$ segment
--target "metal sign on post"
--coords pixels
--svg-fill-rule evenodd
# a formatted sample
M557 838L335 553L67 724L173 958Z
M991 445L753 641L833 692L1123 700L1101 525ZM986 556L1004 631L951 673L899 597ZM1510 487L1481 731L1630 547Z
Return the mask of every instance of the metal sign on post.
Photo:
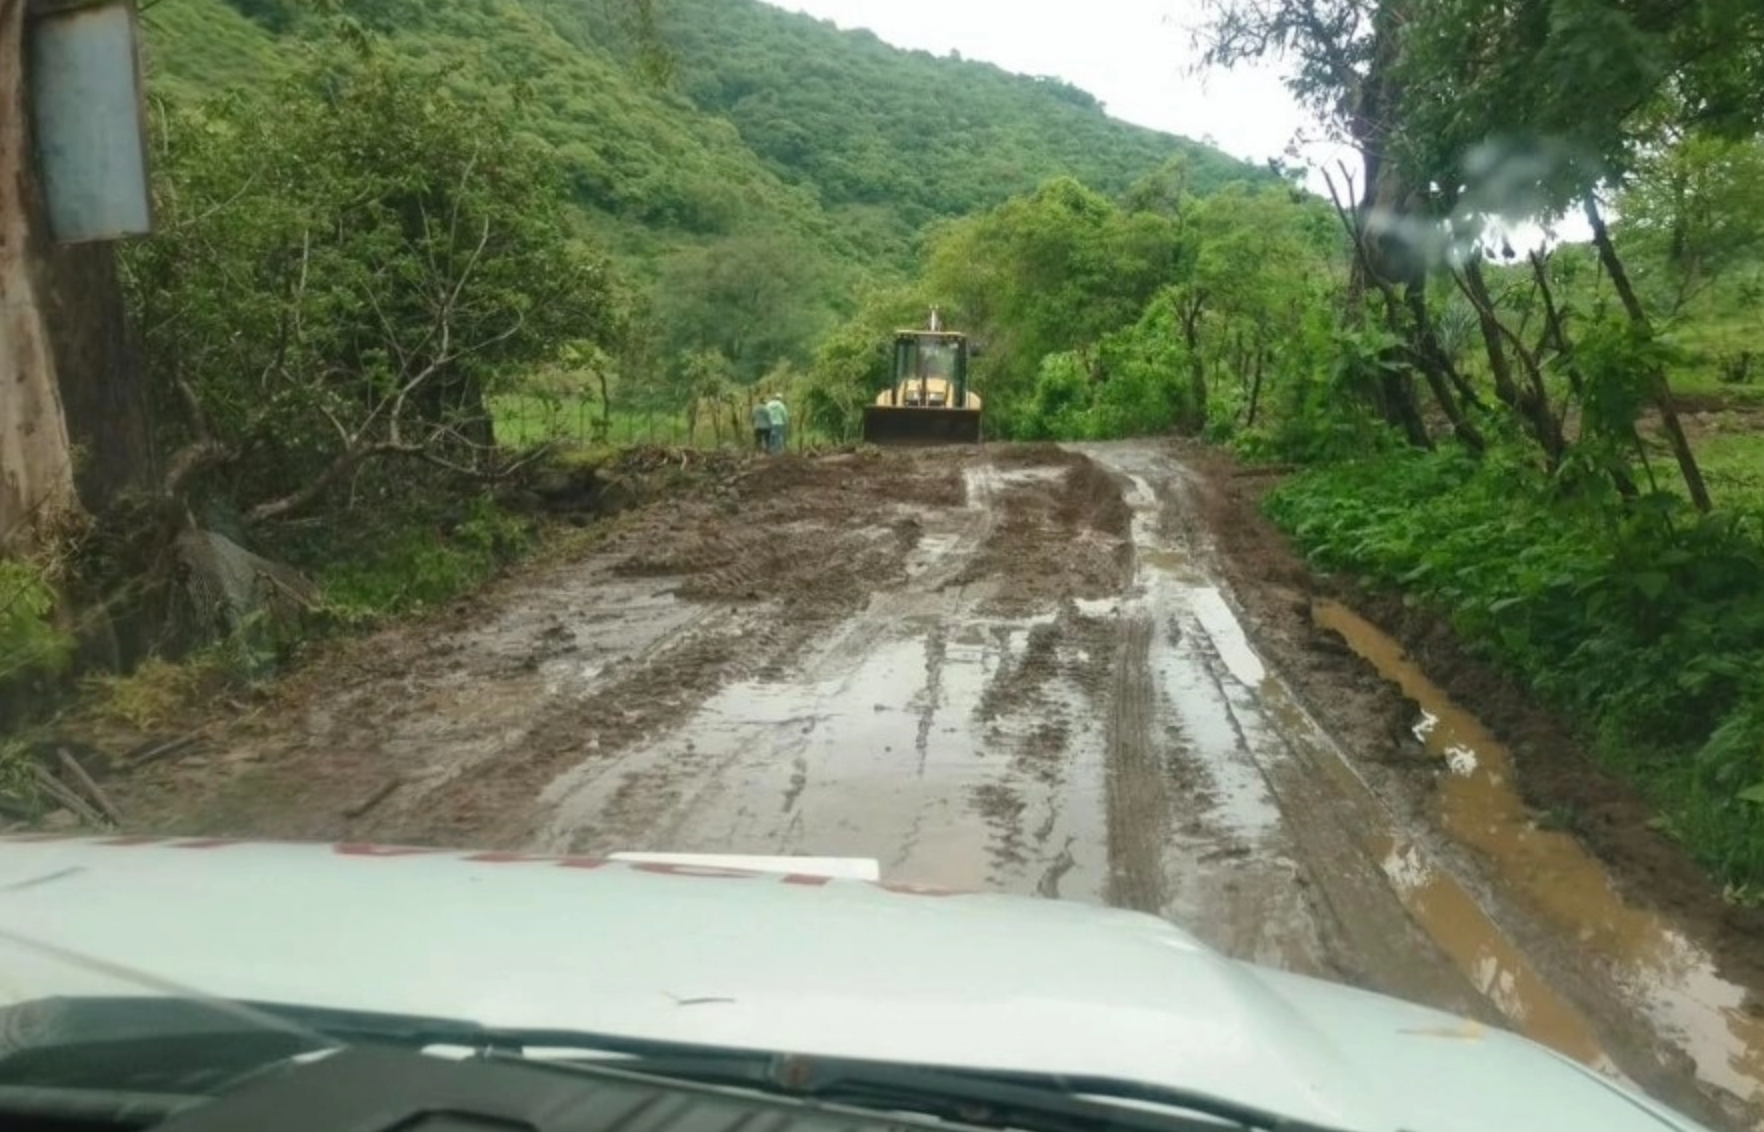
M35 5L27 26L32 128L52 238L61 243L104 241L149 234L152 226L147 136L135 0L97 0L89 3Z

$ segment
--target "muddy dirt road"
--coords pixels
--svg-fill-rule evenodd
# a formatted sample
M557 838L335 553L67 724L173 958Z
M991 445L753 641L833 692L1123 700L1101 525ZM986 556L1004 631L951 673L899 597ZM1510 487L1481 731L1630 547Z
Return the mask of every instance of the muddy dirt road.
M1204 488L1167 447L1146 443L1061 449L999 446L759 462L722 493L661 502L627 519L592 555L519 573L437 619L346 644L281 684L268 704L220 724L202 753L129 774L117 786L132 824L153 831L485 845L556 854L650 849L876 857L890 880L1104 902L1164 915L1234 956L1387 991L1522 1031L1722 1127L1755 1127L1764 1091L1764 1033L1747 993L1681 925L1625 902L1599 864L1566 835L1542 830L1514 793L1506 753L1373 628L1340 607L1317 605L1317 641L1273 634L1240 603L1192 499ZM1307 594L1267 588L1258 599L1311 608ZM1304 693L1278 672L1306 663ZM1314 652L1324 638L1335 646L1321 670Z

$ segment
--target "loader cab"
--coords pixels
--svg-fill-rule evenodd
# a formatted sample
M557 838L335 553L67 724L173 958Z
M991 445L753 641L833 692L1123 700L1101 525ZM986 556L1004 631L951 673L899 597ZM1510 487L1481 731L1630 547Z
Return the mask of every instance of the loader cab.
M950 443L978 443L981 438L981 398L969 388L969 360L978 353L964 334L943 330L935 309L927 329L902 329L895 332L892 381L864 410L864 440L877 444Z
M964 408L968 397L968 352L964 336L955 333L915 331L899 333L896 338L894 380L895 404L910 407L933 408Z

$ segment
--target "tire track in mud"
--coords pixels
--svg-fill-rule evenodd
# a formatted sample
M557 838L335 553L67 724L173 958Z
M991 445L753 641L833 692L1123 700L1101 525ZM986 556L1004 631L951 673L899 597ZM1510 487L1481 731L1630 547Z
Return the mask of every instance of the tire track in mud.
M1109 879L1108 904L1163 915L1169 902L1164 869L1164 847L1169 837L1170 813L1166 777L1157 752L1152 749L1155 701L1154 681L1149 667L1153 625L1148 615L1137 613L1123 617L1116 660L1115 693L1107 746Z
M420 803L384 814L384 829L450 844L466 839L505 845L558 844L558 831L546 831L536 800L555 795L560 776L587 778L601 765L629 780L609 796L607 819L613 828L643 831L649 815L683 804L694 792L682 783L694 774L714 776L717 767L692 753L637 775L617 769L624 751L653 744L731 685L786 681L801 658L878 591L887 592L906 576L923 531L901 507L934 508L962 498L960 462L935 462L909 454L863 460L839 456L826 461L760 462L752 476L768 488L735 514L692 501L661 512L629 534L613 573L649 579L700 614L691 626L591 680L573 695L553 696L537 707L525 732L490 764L464 769Z
M1118 537L1099 531L1075 554L1039 555L1022 543L1071 545L1092 528L1083 493L1101 476L1058 450L1035 454L1016 451L1003 468L983 458L963 468L963 506L921 509L913 519L918 538L900 578L816 638L775 682L731 681L676 726L609 763L583 765L546 791L555 810L538 847L586 852L631 848L873 856L901 880L1102 898L1101 727L1087 722L1086 700L1107 694L1108 625L1081 614L1070 595L1112 591L1120 579L1098 579L1094 540ZM1008 612L994 599L1011 593ZM979 558L1001 566L976 570Z
M1680 1109L1712 1119L1711 1107L1683 1082L1662 1078L1647 1050L1638 1055L1630 1023L1609 1030L1609 1002L1576 1003L1579 976L1544 980L1541 960L1495 919L1505 897L1479 889L1453 871L1451 846L1432 845L1431 829L1414 829L1372 787L1281 678L1265 670L1249 647L1229 592L1207 572L1186 578L1189 607L1183 637L1202 646L1192 654L1231 721L1234 732L1277 804L1282 823L1310 882L1308 897L1316 903L1341 977L1361 985L1524 1033L1621 1082L1643 1077ZM1125 472L1143 472L1137 501L1161 494L1164 503L1156 527L1167 537L1177 531L1185 554L1196 561L1211 553L1184 512L1186 487L1180 466L1143 448L1115 454ZM1198 933L1224 950L1266 963L1271 957L1252 953L1253 939L1214 938L1204 926ZM1451 938L1437 939L1430 932L1446 925ZM1463 945L1464 938L1480 941L1472 954ZM1211 755L1205 762L1215 773L1221 764Z
M926 637L925 660L925 682L921 693L919 717L914 745L918 760L919 775L923 775L928 757L932 730L943 699L943 669L947 653L947 633L943 624L939 623L931 628Z
M670 716L667 727L646 737L627 759L580 764L553 779L541 796L557 810L537 837L545 847L576 852L655 842L663 835L690 837L686 815L695 807L716 807L718 792L728 792L720 777L740 770L743 745L789 758L794 769L778 812L794 815L788 828L763 835L775 851L793 851L805 835L799 803L810 787L809 761L804 752L823 717L812 695L802 698L792 719L748 727L742 744L719 736L713 745L728 752L719 760L706 762L697 742L672 733L693 729L705 715L740 717L742 696L763 701L772 695L762 685L776 685L779 697L792 697L806 673L840 673L861 665L881 642L900 638L903 625L944 614L960 594L945 596L956 567L990 531L989 480L984 465L949 468L963 486L950 500L956 508L922 507L887 524L897 559L886 573L892 581L867 590L855 607L796 622L788 645L773 648L756 671L730 666L707 695ZM915 713L916 730L912 743L922 774L943 698L942 671L948 644L940 627L926 635L922 688L905 708ZM850 567L848 550L823 544L809 558ZM755 806L742 803L735 827L752 830L766 825ZM705 779L710 785L692 789L680 784L691 779ZM720 702L720 693L733 688L735 702ZM605 779L621 783L610 794Z
M1188 497L1185 469L1157 446L1084 446L1082 455L1022 447L757 463L741 510L686 498L647 512L620 543L566 569L547 569L463 604L450 619L353 643L344 680L312 674L289 681L283 704L216 743L232 776L215 789L216 770L158 770L156 789L173 794L192 784L207 797L154 810L122 797L129 813L176 813L179 833L336 837L577 852L652 849L875 856L893 879L1106 902L1164 915L1230 956L1351 982L1533 1033L1598 1065L1602 1045L1632 1064L1611 1034L1613 1011L1589 1012L1588 980L1538 963L1496 922L1506 897L1455 879L1461 865L1411 812L1395 813L1283 680L1267 671L1249 643ZM1415 900L1493 943L1479 955L1442 948L1419 924ZM404 784L364 817L341 815L391 773Z
M1087 446L1081 449L1128 480L1126 498L1134 513L1135 601L1144 621L1158 697L1157 710L1171 740L1163 762L1167 782L1182 784L1166 793L1165 840L1160 872L1169 886L1161 911L1224 952L1291 970L1337 976L1492 1021L1498 1016L1408 917L1380 869L1349 828L1369 820L1319 767L1300 765L1284 732L1262 716L1262 703L1278 685L1249 646L1216 579L1201 566L1191 542L1172 536L1171 510L1182 506L1172 465L1141 450ZM1136 823L1148 820L1128 809L1121 820Z

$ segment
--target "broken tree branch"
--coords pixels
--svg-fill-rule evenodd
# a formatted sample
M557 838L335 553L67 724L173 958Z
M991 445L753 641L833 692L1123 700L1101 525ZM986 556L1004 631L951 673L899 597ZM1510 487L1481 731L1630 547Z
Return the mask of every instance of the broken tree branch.
M43 792L83 821L91 825L103 825L106 819L93 807L40 764L32 764L33 780Z
M120 810L72 754L66 748L58 748L57 753L59 761L64 769L113 824L122 825L122 818Z

